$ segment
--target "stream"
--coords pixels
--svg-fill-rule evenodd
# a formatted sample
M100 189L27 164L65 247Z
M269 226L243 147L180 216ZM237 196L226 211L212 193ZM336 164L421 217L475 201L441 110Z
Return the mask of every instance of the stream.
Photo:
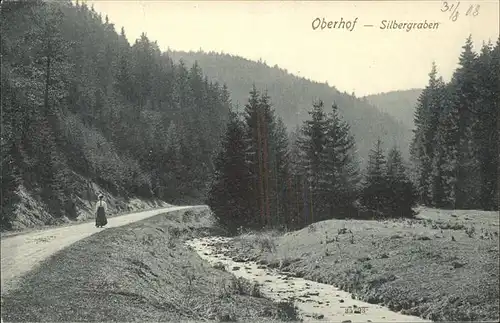
M206 237L189 241L185 243L198 253L200 257L212 265L219 263L223 264L226 270L234 275L259 284L262 295L274 301L286 301L293 300L304 322L341 322L346 323L353 322L432 322L418 317L405 315L392 311L385 307L353 299L350 293L341 290L331 285L316 282L284 274L275 269L271 269L253 262L236 262L224 255L226 249L214 245L230 241L230 238L214 237Z

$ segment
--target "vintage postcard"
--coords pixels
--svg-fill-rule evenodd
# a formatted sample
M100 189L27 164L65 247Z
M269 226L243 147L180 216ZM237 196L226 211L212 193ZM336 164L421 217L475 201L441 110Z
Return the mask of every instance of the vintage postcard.
M368 322L499 321L500 99L500 9L498 0L310 1L5 0L0 3L1 61L1 322L106 321L179 322L183 321L266 322Z

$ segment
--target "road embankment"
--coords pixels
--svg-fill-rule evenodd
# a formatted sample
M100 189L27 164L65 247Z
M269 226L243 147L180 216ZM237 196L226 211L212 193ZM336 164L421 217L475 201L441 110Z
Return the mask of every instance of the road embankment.
M213 219L206 206L187 210L175 210L124 226L107 229L77 241L41 262L35 269L26 274L16 287L2 295L2 317L5 322L48 321L170 321L192 320L199 321L214 319L223 321L242 320L269 322L288 319L294 312L282 304L277 304L261 296L257 287L226 272L211 267L184 244L186 240L214 234Z

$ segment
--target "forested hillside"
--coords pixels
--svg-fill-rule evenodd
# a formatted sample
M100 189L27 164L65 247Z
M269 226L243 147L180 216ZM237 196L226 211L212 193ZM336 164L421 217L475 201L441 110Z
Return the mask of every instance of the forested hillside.
M409 90L394 91L366 96L361 98L363 100L368 102L382 111L387 113L392 116L397 120L403 123L407 128L413 129L414 125L414 112L417 101L423 89L411 89Z
M396 144L401 149L404 156L408 157L408 145L411 139L411 130L405 125L398 122L389 115L376 109L367 103L349 94L339 92L336 88L323 83L315 82L295 76L277 66L271 67L262 62L256 62L236 56L211 52L207 53L202 51L193 52L168 51L169 55L176 61L184 60L188 65L197 61L209 79L227 84L233 103L239 104L241 111L247 100L249 91L254 83L258 90L267 90L277 115L281 117L289 130L293 130L309 117L308 112L314 101L320 99L329 104L335 102L347 122L351 125L353 134L356 140L360 158L362 163L366 164L374 138L380 137L386 149ZM336 71L332 71L333 76Z
M415 215L412 209L418 202L439 208L497 210L500 200L498 186L499 163L500 95L499 67L500 61L499 45L484 45L479 54L473 51L471 38L469 36L460 56L459 64L450 83L446 85L437 74L437 67L433 65L428 86L421 92L415 112L415 130L411 148L413 165L411 169L398 148L384 149L380 138L372 138L368 162L361 172L353 123L349 123L338 105L318 100L308 109L308 117L287 139L281 119L269 103L273 101L265 92L260 93L254 88L240 114L232 113L217 161L215 176L207 202L223 225L233 231L241 227L260 228L267 227L284 228L301 227L317 221L335 218L367 218L410 217ZM415 177L410 176L412 168L415 172Z
M212 159L225 125L230 108L229 93L223 86L206 80L199 67L176 64L165 54L160 52L157 44L143 35L131 45L127 42L124 30L117 32L114 25L84 4L73 4L69 1L3 1L1 5L1 47L2 133L1 140L2 162L1 226L8 229L24 215L24 225L41 224L64 218L73 219L96 198L95 193L104 193L108 196L125 198L158 199L170 202L189 201L201 201L213 170ZM34 208L35 204L45 211L43 216Z
M442 208L478 208L486 210L498 209L500 202L499 160L500 102L500 37L495 46L490 43L484 44L478 52L474 49L470 36L464 45L459 61L459 66L455 71L450 82L446 84L438 74L437 66L434 65L429 75L429 83L419 98L415 114L415 135L411 146L412 155L417 167L417 177L421 203Z
M421 203L438 207L494 209L498 207L499 127L499 45L486 45L476 54L468 38L452 81L446 85L437 75L437 67L431 70L429 84L422 92L416 105L413 141L407 127L362 100L327 85L296 77L279 68L233 56L213 53L161 52L155 42L142 35L132 44L128 43L124 28L117 32L114 25L86 5L67 1L48 2L34 1L4 1L1 5L1 102L2 106L1 123L2 180L0 225L2 229L57 222L61 219L73 219L90 210L97 193L105 193L112 209L120 211L133 199L178 203L207 201L220 218L233 229L238 226L297 226L332 217L373 216L411 216L417 192ZM414 180L410 181L406 158L410 141L412 160L416 170ZM239 107L232 110L231 98Z
M322 100L314 102L308 112L309 118L288 137L284 123L270 104L272 99L265 92L261 93L254 87L241 113L232 113L227 128L215 166L216 171L207 202L222 225L233 232L242 227L257 229L268 228L295 228L319 221L334 218L359 218L406 217L414 215L412 208L416 201L416 191L408 175L408 169L399 149L394 146L386 155L380 139L373 140L366 169L361 173L356 141L348 124L336 104L325 106Z

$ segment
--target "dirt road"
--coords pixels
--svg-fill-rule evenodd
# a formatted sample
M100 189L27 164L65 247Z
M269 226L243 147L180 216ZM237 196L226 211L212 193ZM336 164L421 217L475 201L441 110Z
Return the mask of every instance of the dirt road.
M20 277L53 254L79 240L101 231L139 221L162 213L189 208L202 207L205 206L177 206L140 212L116 217L108 219L108 225L103 229L97 229L93 222L84 223L65 227L50 229L18 235L1 240L1 293L3 294L15 287L18 282Z

